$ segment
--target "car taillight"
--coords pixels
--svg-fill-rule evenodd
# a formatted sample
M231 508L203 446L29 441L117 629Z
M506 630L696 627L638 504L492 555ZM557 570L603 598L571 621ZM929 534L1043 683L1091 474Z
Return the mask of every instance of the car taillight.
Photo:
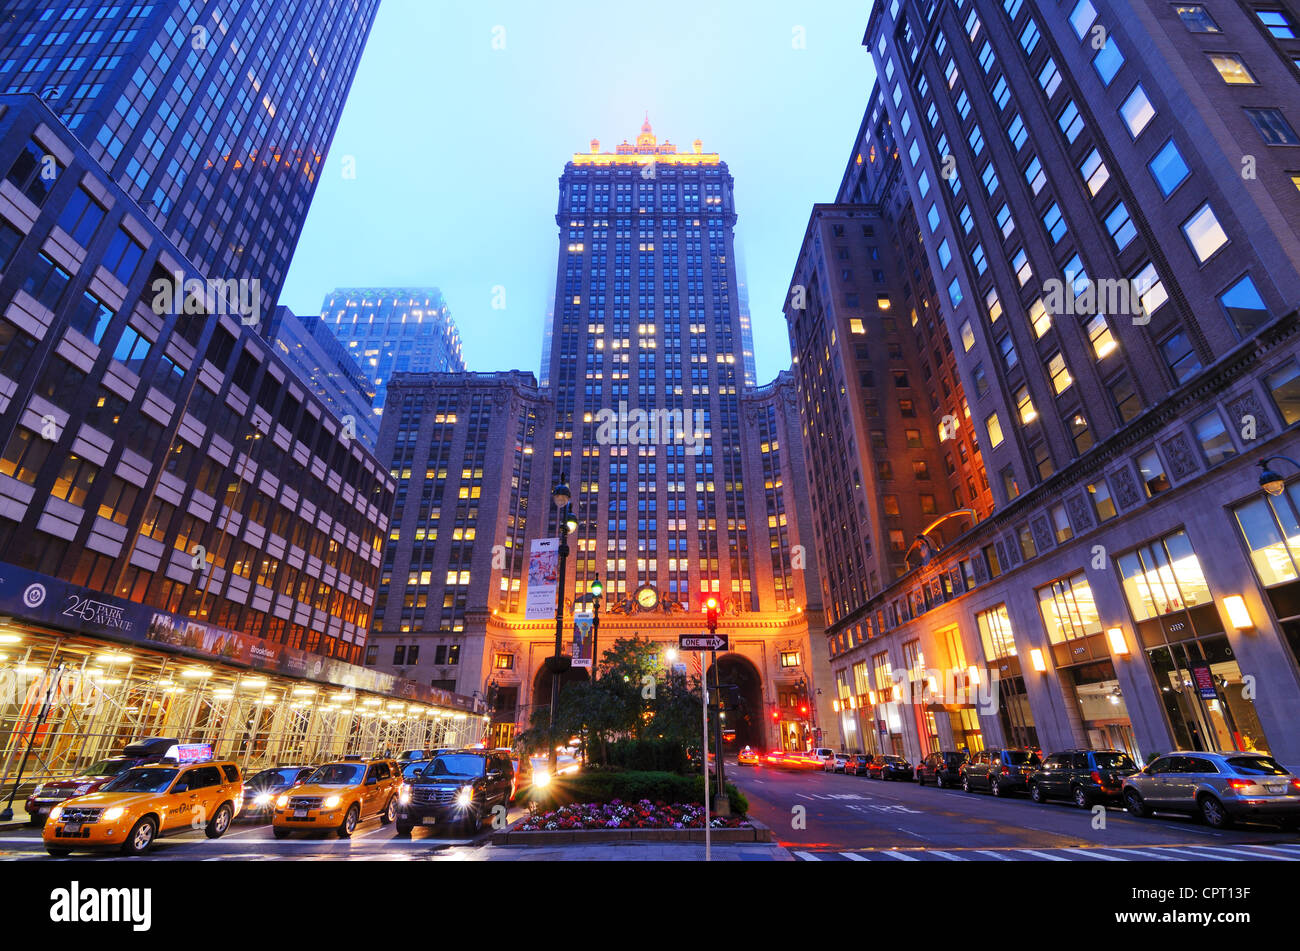
M1104 785L1103 780L1098 770L1094 770L1090 772L1090 779L1098 785Z
M1291 785L1295 790L1300 791L1300 778L1291 780Z
M1239 779L1233 779L1228 781L1228 787L1231 789L1240 791L1250 788L1255 785L1253 782Z
M1002 775L1009 775L1011 771L1009 767L1004 764L1001 769Z

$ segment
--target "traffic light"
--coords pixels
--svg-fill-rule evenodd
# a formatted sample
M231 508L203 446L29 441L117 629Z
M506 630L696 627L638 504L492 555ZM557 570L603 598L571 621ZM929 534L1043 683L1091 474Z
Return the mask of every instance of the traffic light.
M716 633L718 625L718 602L716 598L710 597L705 602L705 610L708 628L710 633Z

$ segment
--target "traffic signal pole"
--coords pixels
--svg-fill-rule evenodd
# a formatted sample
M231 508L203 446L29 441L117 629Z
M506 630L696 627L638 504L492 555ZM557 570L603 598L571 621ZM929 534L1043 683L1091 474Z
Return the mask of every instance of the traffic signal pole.
M721 722L721 711L722 697L716 650L711 652L713 676L712 690L714 695L713 708L713 715L717 752L717 784L713 810L719 815L730 815L730 802L726 791L724 765L724 745ZM718 627L718 618L717 601L710 597L706 603L706 617L710 635L716 635ZM707 776L707 755L706 757L706 778Z

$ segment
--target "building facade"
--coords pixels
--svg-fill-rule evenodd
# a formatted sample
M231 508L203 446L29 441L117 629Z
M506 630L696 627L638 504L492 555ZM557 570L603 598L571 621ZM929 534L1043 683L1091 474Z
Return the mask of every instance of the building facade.
M800 520L806 489L794 386L788 375L757 391L747 387L734 254L732 180L719 155L659 142L647 121L635 142L573 155L560 181L556 306L546 391L515 380L449 374L442 383L402 378L403 401L418 381L425 402L443 400L447 434L434 438L415 412L385 417L379 446L400 455L409 440L418 447L408 466L412 475L438 473L439 484L418 487L441 498L454 489L441 484L457 467L521 496L507 506L483 486L474 546L463 544L455 567L435 550L429 575L401 566L416 556L395 554L383 630L403 626L388 610L426 605L422 640L437 648L463 644L457 690L497 696L498 739L527 722L534 704L549 703L550 681L542 661L554 651L554 620L527 620L523 609L528 545L558 533L552 488L563 481L571 488L575 521L564 601L585 597L597 579L604 585L600 641L640 634L675 647L679 635L703 629L703 598L717 597L732 649L719 657L720 676L741 686L745 712L736 742L803 749L835 725L813 643L820 643L821 599L810 538ZM451 464L433 464L436 445L445 445ZM484 439L497 449L483 460L473 454ZM495 414L479 384L497 389ZM407 462L393 464L402 495ZM478 440L457 431L473 424L484 428ZM441 598L439 618L426 608ZM394 667L382 649L377 663Z
M326 404L342 428L352 427L355 437L373 449L378 436L378 421L374 413L375 389L352 355L317 316L297 315L284 305L276 308L266 335L275 349L294 369L299 382L313 391Z
M995 512L874 597L853 645L831 643L841 717L870 745L909 753L997 744L1121 748L1140 758L1172 749L1266 749L1291 766L1300 762L1300 740L1290 726L1300 712L1300 641L1293 629L1292 469L1282 461L1277 496L1263 491L1258 463L1275 454L1296 455L1300 195L1292 167L1299 45L1295 4L1163 4L967 2L943 4L893 1L875 5L864 42L875 59L887 119L917 218L996 505Z
M260 320L270 319L378 6L378 0L264 0L234 3L223 0L156 0L150 3L97 4L66 0L14 0L0 23L0 94L37 94L141 211L205 277L258 283Z
M386 401L387 387L393 375L399 373L457 372L465 370L459 333L441 292L435 288L354 288L334 290L322 304L322 321L347 349L375 388L374 413L381 416Z

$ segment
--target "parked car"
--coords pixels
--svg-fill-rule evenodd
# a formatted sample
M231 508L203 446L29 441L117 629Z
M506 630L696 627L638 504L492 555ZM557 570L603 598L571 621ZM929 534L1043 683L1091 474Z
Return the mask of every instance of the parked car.
M902 779L909 781L913 779L913 767L904 757L890 754L883 754L875 757L868 766L869 774L873 779L885 779L889 780Z
M477 833L496 806L507 806L513 782L513 768L509 755L493 750L463 750L438 756L403 791L397 815L396 827L398 834L407 834L417 825L451 825Z
M423 762L427 764L434 757L434 751L426 749L409 749L401 752L397 757L397 763L405 769L408 764L416 762Z
M96 792L72 799L52 809L42 835L47 852L53 856L65 856L74 850L116 849L126 855L142 855L150 850L158 837L202 828L210 839L223 835L243 806L243 786L238 765L230 761L217 760L198 763L155 763L126 770Z
M860 776L869 775L869 767L872 760L872 756L865 754L853 754L848 757L845 768L845 773Z
M1215 751L1211 752L1177 752L1159 756L1143 770L1123 778L1123 800L1130 814L1144 819L1157 810L1197 815L1214 828L1229 828L1236 820L1260 818L1277 822L1290 831L1300 828L1300 780L1269 756L1257 753Z
M1033 749L1016 749L994 748L981 751L973 755L962 771L962 786L965 791L970 792L985 788L995 796L1001 797L1015 791L1028 791L1028 777L1043 764L1039 754Z
M282 794L305 781L315 770L315 766L277 766L260 771L245 782L245 806L239 818L263 822L274 814L276 799Z
M919 762L916 768L916 781L923 786L930 780L939 788L955 787L960 784L962 767L969 761L969 755L962 751L940 751L929 754Z
M173 738L157 738L137 741L127 745L120 755L103 759L91 765L74 776L45 782L37 786L27 798L25 803L29 825L42 826L54 806L71 798L97 791L125 770L159 761L174 747L178 745L178 740Z
M1123 778L1138 772L1138 767L1125 752L1114 750L1090 750L1077 749L1053 753L1044 760L1042 766L1029 776L1029 793L1034 802L1041 803L1053 798L1072 800L1078 807L1088 809L1096 802L1117 803L1121 800Z
M825 764L829 762L833 763L836 755L835 751L829 748L815 748L808 753L816 760L816 766L825 767Z
M747 746L740 750L737 757L738 765L746 765L757 766L762 762L763 754L749 746Z
M402 785L400 769L396 761L385 759L367 760L346 757L341 760L318 767L304 783L277 797L272 832L277 839L285 838L296 830L311 831L334 830L340 838L350 838L359 823L376 815L386 825L396 818L399 791Z
M830 760L824 761L822 770L837 773L844 773L846 767L849 754L842 752L836 752Z

